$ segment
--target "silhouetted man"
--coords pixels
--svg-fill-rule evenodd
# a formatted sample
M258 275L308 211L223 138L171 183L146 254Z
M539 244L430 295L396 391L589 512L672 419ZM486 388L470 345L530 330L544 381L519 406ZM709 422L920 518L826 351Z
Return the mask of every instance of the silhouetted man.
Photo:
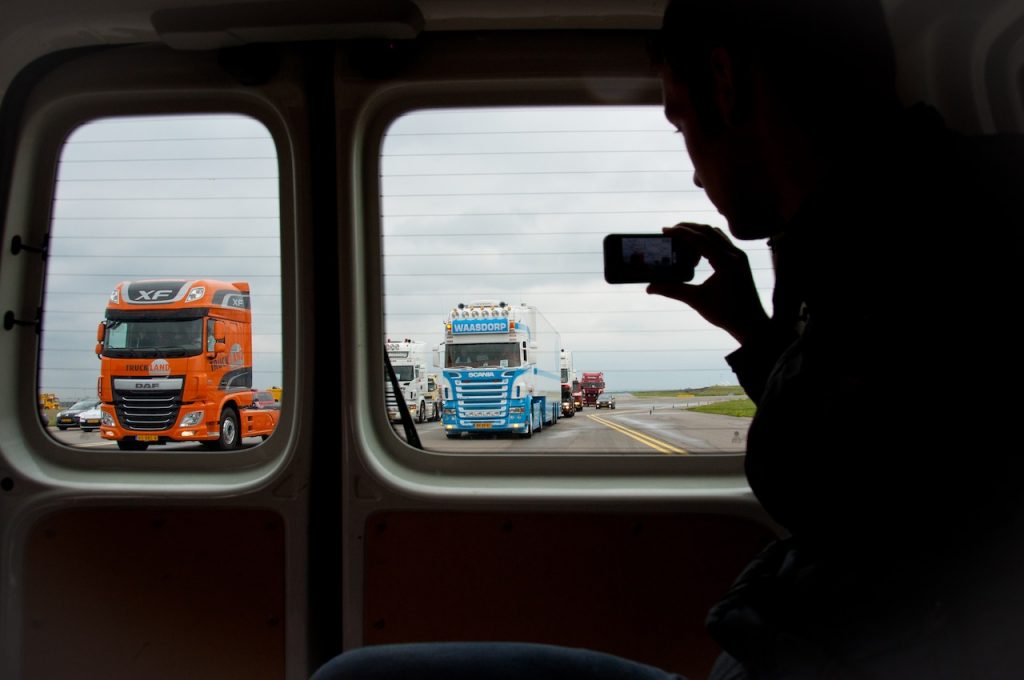
M935 111L921 105L904 110L896 94L893 62L881 8L870 2L798 0L677 0L667 9L659 46L666 116L683 135L701 185L739 239L769 239L777 269L771 318L761 307L744 254L719 229L691 223L668 229L708 259L715 273L703 284L650 285L649 292L680 299L742 344L727 360L759 407L748 436L746 467L749 484L769 514L792 533L753 563L730 596L712 611L708 628L729 653L716 672L744 677L922 677L943 671L954 677L1001 677L1020 672L1020 580L1003 565L1015 555L1021 491L1014 447L991 423L991 404L1015 402L1021 363L1011 328L1020 288L1014 272L1019 257L1021 146L1016 138L965 138L948 131ZM977 398L948 401L966 385Z

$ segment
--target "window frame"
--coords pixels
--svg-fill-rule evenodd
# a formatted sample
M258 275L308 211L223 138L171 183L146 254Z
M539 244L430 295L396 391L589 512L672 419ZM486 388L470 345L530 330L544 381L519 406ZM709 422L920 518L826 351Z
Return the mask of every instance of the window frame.
M155 446L144 454L91 449L87 452L62 444L40 428L34 406L39 388L40 333L25 329L8 331L9 351L0 351L0 366L17 367L7 373L16 377L17 389L0 394L0 404L13 394L19 403L0 406L2 428L17 428L19 435L3 448L6 455L21 475L56 485L86 485L96 489L115 488L127 481L138 489L176 486L193 491L232 487L237 489L258 484L286 464L294 448L300 407L298 333L302 311L295 298L300 287L295 282L303 270L296 261L299 254L297 230L302 217L296 194L296 171L306 151L295 133L288 98L302 97L290 87L247 88L211 75L208 65L190 68L189 63L217 58L212 53L176 53L156 45L64 53L61 60L49 59L49 69L30 83L18 121L6 215L7 235L19 235L26 244L48 243L59 162L65 141L76 129L95 120L129 116L148 116L228 114L245 116L263 125L273 141L277 155L281 273L282 364L285 405L274 436L257 446L231 452L164 452ZM47 278L45 259L25 251L17 255L4 251L1 272L3 309L16 309L21 317L29 307L40 307L45 335L45 309L41 309ZM202 483L188 484L187 478L202 472ZM12 305L12 300L39 301L33 304Z
M380 152L387 129L401 115L423 109L487 107L589 105L660 105L660 82L646 58L642 33L621 32L616 39L592 34L499 36L495 41L522 41L518 49L539 51L547 55L545 72L522 77L480 79L471 63L460 62L462 42L456 36L448 46L443 38L436 38L449 70L444 79L428 73L368 88L350 124L358 143L350 163L360 205L351 217L355 223L348 246L348 276L343 287L343 312L356 318L357 352L346 367L358 394L368 396L352 406L353 430L359 441L357 452L363 468L376 480L404 495L426 498L489 497L537 501L551 495L606 498L610 491L635 499L707 497L722 494L732 499L751 496L743 472L744 452L689 456L667 456L655 453L620 456L596 453L499 454L426 451L412 447L395 434L384 410L384 381L378 379L384 360L384 317L380 166ZM592 60L583 67L570 59L559 64L559 56L584 53ZM532 40L551 41L554 54L548 54ZM599 39L604 50L598 55L593 48ZM514 56L510 52L508 68L515 69ZM335 90L345 87L343 75Z

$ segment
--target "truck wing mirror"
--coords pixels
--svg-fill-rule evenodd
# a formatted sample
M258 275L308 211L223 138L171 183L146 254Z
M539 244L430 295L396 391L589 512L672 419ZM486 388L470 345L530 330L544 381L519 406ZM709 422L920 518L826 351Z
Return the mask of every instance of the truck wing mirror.
M95 346L95 352L97 356L97 358L101 358L102 353L103 349L103 345L101 342L97 342Z
M102 343L105 337L105 331L106 327L105 323L101 322L97 326L96 340L98 343Z

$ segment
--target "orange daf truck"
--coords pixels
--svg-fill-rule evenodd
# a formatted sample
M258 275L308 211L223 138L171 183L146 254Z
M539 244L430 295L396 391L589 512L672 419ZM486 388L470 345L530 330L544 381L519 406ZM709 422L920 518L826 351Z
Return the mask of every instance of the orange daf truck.
M103 321L98 326L96 352L102 362L98 388L103 413L101 437L115 441L121 450L145 450L149 445L196 440L211 449L228 450L238 448L243 437L269 437L277 423L279 410L253 408L251 311L248 283L181 279L130 281L119 283L110 295Z

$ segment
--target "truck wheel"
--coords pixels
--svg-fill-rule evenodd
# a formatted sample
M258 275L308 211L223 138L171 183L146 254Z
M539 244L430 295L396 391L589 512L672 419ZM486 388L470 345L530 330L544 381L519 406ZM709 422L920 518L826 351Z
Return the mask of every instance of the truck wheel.
M426 413L425 402L421 401L418 407L417 418L417 422L421 424L426 421Z
M128 440L118 440L117 443L119 450L126 451L145 451L148 447L148 443Z
M462 433L446 433L446 437L449 439L456 439L460 438L461 434Z
M435 402L433 405L432 417L431 420L436 421L440 420L440 412L437 404Z
M222 414L220 422L220 437L218 441L218 446L219 450L232 450L240 448L240 434L237 416L232 408L225 408Z

